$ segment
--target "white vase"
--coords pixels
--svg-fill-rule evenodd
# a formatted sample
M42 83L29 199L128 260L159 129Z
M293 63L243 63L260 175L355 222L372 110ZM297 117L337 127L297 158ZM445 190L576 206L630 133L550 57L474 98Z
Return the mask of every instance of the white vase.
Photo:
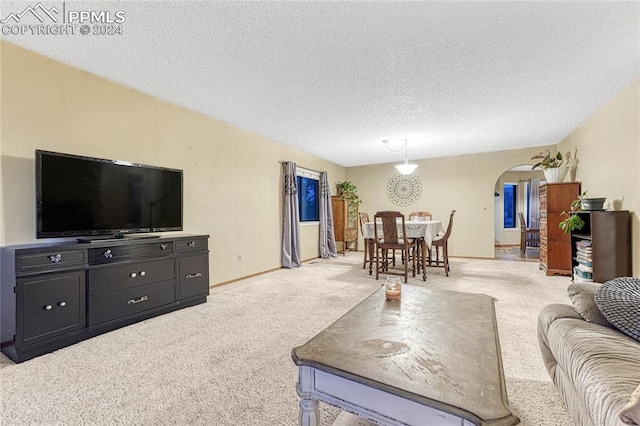
M556 168L548 168L543 170L545 176L545 180L549 183L555 183L562 182L565 176L567 171L567 167L558 167Z

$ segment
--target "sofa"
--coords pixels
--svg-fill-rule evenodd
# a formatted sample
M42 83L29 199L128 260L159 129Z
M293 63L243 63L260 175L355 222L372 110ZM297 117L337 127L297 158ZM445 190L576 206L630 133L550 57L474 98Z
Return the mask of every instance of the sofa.
M568 289L572 305L552 304L543 308L538 317L538 339L543 362L553 382L557 388L575 425L584 426L640 425L640 298L630 298L627 290L618 291L627 302L621 305L617 301L599 303L608 297L605 290L615 287L618 283L607 282L603 285L592 283L572 283ZM625 308L631 314L621 323L616 316ZM635 279L638 292L640 296L640 280Z

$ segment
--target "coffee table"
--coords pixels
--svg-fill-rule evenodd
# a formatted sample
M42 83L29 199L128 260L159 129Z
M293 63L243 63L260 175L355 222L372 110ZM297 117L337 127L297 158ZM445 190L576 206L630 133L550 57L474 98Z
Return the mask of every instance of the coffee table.
M292 357L299 370L297 389L300 399L300 425L305 426L319 426L318 401L322 401L382 425L516 425L520 420L509 410L497 330L493 298L485 295L431 289L403 284L401 301L386 301L383 287L375 292L327 328L303 345L292 350Z

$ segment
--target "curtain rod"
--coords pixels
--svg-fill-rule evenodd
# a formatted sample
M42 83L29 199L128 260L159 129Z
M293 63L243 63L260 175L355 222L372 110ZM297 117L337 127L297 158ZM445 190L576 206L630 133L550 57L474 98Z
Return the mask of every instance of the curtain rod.
M307 167L299 166L299 168L303 169L320 174L322 172ZM288 161L281 160L277 161L281 164L283 164Z

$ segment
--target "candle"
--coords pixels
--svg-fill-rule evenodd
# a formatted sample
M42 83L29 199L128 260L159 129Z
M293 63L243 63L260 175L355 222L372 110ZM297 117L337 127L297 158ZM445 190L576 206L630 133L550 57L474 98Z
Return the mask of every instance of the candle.
M393 277L387 277L385 285L385 294L387 300L399 300L401 296L401 283L399 278Z

